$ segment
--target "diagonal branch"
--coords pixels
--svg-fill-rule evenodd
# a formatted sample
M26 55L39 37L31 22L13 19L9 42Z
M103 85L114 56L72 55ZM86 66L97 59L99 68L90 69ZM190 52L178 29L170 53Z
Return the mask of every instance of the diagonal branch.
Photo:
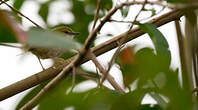
M38 73L27 78L17 82L11 85L4 88L0 89L0 101L1 101L14 95L28 89L37 85L47 80L54 78L63 68L64 67L70 63L76 56L69 59L62 65L58 67L53 67L49 68L44 71ZM137 28L130 30L129 34L127 36L127 33L123 33L117 36L116 36L110 40L107 41L91 49L96 56L98 56L117 47L118 46L117 42L119 42L122 38L126 38L127 39L123 42L125 43L138 37L144 34L144 33L141 29L137 27ZM172 21L178 20L180 17L184 15L184 14L182 11L178 10L174 10L169 12L151 20L148 22L157 26L158 27L163 25ZM85 58L80 62L81 64L86 62L89 59Z
M96 13L95 13L94 17L94 21L92 29L93 31L95 27L98 19L100 9L101 5L101 0L98 0Z
M107 72L105 69L99 62L96 58L96 57L89 49L88 53L88 57L90 57L90 60L94 61L93 62L99 70L105 77L106 75L106 78L115 89L123 93L125 93L125 92L114 79L113 76L112 76L108 73Z

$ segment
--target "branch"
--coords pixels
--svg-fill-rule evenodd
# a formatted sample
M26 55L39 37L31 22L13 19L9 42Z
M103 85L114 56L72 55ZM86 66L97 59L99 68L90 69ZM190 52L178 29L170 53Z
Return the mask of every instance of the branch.
M116 58L120 52L121 48L122 48L121 43L118 42L118 47L112 57L108 65L108 68L106 72L102 78L100 84L104 84L103 83L105 80L107 76L113 65Z
M51 67L47 69L44 71L38 73L27 78L17 82L4 88L0 89L0 101L1 101L12 96L21 92L37 85L43 82L53 78L59 73L60 73L63 68L64 67L70 63L76 56L69 59L62 65L58 67ZM144 32L138 27L136 28L131 30L127 37L127 33L123 33L117 36L116 36L110 40L107 41L91 49L93 53L97 56L98 56L117 47L118 46L117 42L119 42L122 38L126 38L127 39L123 42L125 43L138 37L144 34ZM170 22L173 21L180 19L180 17L184 15L184 14L182 11L178 10L174 10L170 12L169 12L151 20L148 22L157 26L158 27ZM80 62L81 64L86 62L89 59L85 58Z
M119 91L123 93L125 93L125 92L114 79L104 68L99 62L96 58L96 57L90 50L88 53L88 57L90 57L90 60L94 61L93 62L99 70L104 76L106 76L107 79L114 88Z
M98 19L99 12L101 5L101 0L98 0L96 13L95 13L94 17L94 21L92 29L93 31L94 29Z
M181 29L179 21L175 21L175 26L177 35L177 39L179 48L179 54L180 58L181 70L182 76L183 88L184 86L185 90L189 90L190 88L188 87L193 87L193 86L189 84L193 84L193 83L189 81L192 81L189 76L188 74L189 74L187 70L186 63L185 52L184 43L184 39Z

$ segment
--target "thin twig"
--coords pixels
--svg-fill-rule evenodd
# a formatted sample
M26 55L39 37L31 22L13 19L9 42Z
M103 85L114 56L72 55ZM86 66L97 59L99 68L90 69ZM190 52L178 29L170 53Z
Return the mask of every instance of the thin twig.
M97 22L98 18L101 5L101 0L98 0L96 13L95 13L94 17L94 21L93 25L92 30L93 31Z
M100 88L101 87L100 82L100 77L99 78L98 76L97 84L97 88ZM100 76L98 70L96 67L96 74L99 76Z
M24 47L20 46L10 45L11 44L0 43L0 46L3 46L16 48L22 49Z
M163 6L161 10L154 14L156 15L160 14L166 7ZM154 16L152 16L138 20L140 21L144 21L153 17Z
M135 23L132 21L126 21L120 20L110 19L109 22L114 22L123 23ZM147 17L139 20L137 21L144 21L153 17L154 16L149 16L151 17ZM155 14L156 15L160 14L165 8L164 6L162 9ZM136 24L134 24L134 25L135 25Z
M80 76L89 80L94 80L92 81L98 82L98 78L100 78L100 76L96 75L98 76L95 75L86 73L82 71L77 71L76 74Z
M11 9L22 16L23 17L30 21L32 23L39 28L44 29L42 27L28 17L23 14L15 8L5 2L6 1L1 0L0 1L6 5Z
M118 48L113 55L113 56L110 61L108 67L108 68L104 76L101 81L101 83L102 85L105 80L108 74L112 67L112 65L113 65L116 58L120 52L121 48L122 48L121 43L118 42Z
M45 69L42 63L40 58L39 57L35 55L36 56L38 60L40 65L41 65L42 69L45 70Z
M188 88L193 86L189 84L194 84L189 81L189 74L188 76L189 72L188 74L186 64L185 58L186 60L185 55L184 42L184 38L182 33L181 30L180 24L178 20L176 20L175 23L176 30L177 36L177 38L179 49L180 62L181 66L182 80L183 83L182 83L185 90L189 90L190 89Z

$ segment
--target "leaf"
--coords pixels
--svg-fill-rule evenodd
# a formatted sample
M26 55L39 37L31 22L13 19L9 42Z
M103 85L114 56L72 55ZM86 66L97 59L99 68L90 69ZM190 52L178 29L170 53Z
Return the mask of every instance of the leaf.
M73 6L71 10L71 11L73 14L75 18L75 21L71 24L71 28L79 32L81 32L80 34L74 37L74 39L81 43L85 43L84 42L86 39L89 33L88 32L88 27L89 23L93 20L94 15L92 14L87 14L85 11L86 6L90 4L87 4L84 2L83 2L76 0L72 0ZM93 1L97 1L95 0L90 0ZM86 4L82 4L84 3L85 3ZM81 22L78 22L79 21Z
M82 108L84 100L83 102L83 100L87 95L88 91L80 93L75 93L73 92L67 93L68 89L71 88L72 84L72 79L71 74L68 78L62 81L54 88L47 93L41 101L39 105L39 110L62 110L67 107L74 106L79 108ZM85 80L78 76L76 76L75 84L79 84L81 82Z
M84 105L83 110L110 110L110 109L112 105L121 95L122 94L111 90L106 89L102 89L96 88L97 89L93 89L88 92L88 96L87 97L84 101L85 102Z
M158 72L159 71L160 71L158 67L161 65L157 65L156 60L156 55L154 54L154 50L150 48L142 48L144 49L140 49L136 54L135 56L136 62L136 66L137 64L136 68L140 78L145 82L147 82L147 80L153 78Z
M134 55L134 47L128 47L124 49L123 49L120 54L120 60L122 64L134 64L135 60Z
M120 64L120 68L122 72L123 76L124 83L128 88L129 86L138 76L136 67L135 62L134 47L130 46L131 47L128 47L122 50L119 57L118 62Z
M112 106L112 109L110 110L137 110L137 109L141 104L142 100L144 97L146 93L150 92L150 90L141 88L142 89L135 89L134 91L126 93L127 94L121 95L118 97L117 98L114 102Z
M6 27L0 23L0 42L7 43L16 43L17 41L14 35L8 27Z
M164 87L159 90L159 93L162 94L162 95L167 97L169 101L168 104L171 108L171 109L176 110L192 110L193 104L195 104L191 101L193 101L192 96L192 92L189 90L184 90L181 86L178 76L178 70L174 71L172 70L168 70L165 72L166 78L166 83Z
M158 104L161 108L166 109L168 105L168 104L159 94L152 92L148 94L151 95L152 98L156 100Z
M38 13L39 13L39 14L45 22L47 22L47 18L49 13L49 6L50 2L46 2L46 3L41 4L41 6Z
M139 24L140 27L144 32L148 33L153 43L156 50L157 56L158 58L157 59L159 62L160 65L160 62L163 62L162 64L164 64L162 65L166 67L166 68L170 66L171 58L171 54L169 50L169 46L168 43L165 38L163 34L159 31L155 25L147 23L143 24Z
M112 0L101 0L101 7L100 5L101 9L102 10L104 11L105 10L110 10L111 8L113 3ZM97 4L97 0L85 0L84 4L85 2L85 5L94 5L96 8Z
M140 28L145 32L148 33L155 47L157 54L159 53L160 54L169 53L170 55L169 47L168 43L163 35L157 28L155 25L147 23L143 24L139 24Z
M23 30L19 28L16 22L10 17L9 13L7 13L7 11L0 10L0 22L1 20L0 25L0 42L9 43L16 43L17 41L21 43L25 43L24 42L26 38L26 34Z
M85 1L77 0L71 0L73 5L71 6L73 6L71 10L71 11L73 14L75 18L75 21L71 24L71 28L81 33L77 36L75 36L75 38L78 42L83 43L86 39L89 33L88 28L88 27L92 21L94 17L94 15L95 13L90 14L86 13L86 11L84 10L86 10L88 6L93 6L96 10L97 0L83 0ZM111 9L113 3L112 0L101 0L101 10L106 10Z
M120 9L123 19L124 18L126 18L128 14L129 10L129 7L127 6Z
M113 3L112 0L101 0L101 9L103 10L107 9L105 10L110 10L112 6Z
M41 84L36 87L26 94L20 101L17 105L15 109L18 110L22 107L36 95L47 83L42 83L44 84Z
M59 33L55 33L47 31L42 30L37 28L33 28L28 31L27 40L27 44L31 47L35 47L52 48L56 48L61 49L65 51L68 51L72 49L79 49L80 45L80 44L75 41L68 38L63 34Z
M22 6L25 0L15 0L13 5L17 10L21 10L20 9Z

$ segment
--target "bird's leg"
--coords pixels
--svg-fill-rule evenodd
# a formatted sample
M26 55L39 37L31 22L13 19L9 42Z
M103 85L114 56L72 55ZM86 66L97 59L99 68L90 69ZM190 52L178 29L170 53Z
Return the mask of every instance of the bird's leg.
M44 66L43 66L39 57L37 56L35 57L37 57L40 64L43 70L45 70Z

